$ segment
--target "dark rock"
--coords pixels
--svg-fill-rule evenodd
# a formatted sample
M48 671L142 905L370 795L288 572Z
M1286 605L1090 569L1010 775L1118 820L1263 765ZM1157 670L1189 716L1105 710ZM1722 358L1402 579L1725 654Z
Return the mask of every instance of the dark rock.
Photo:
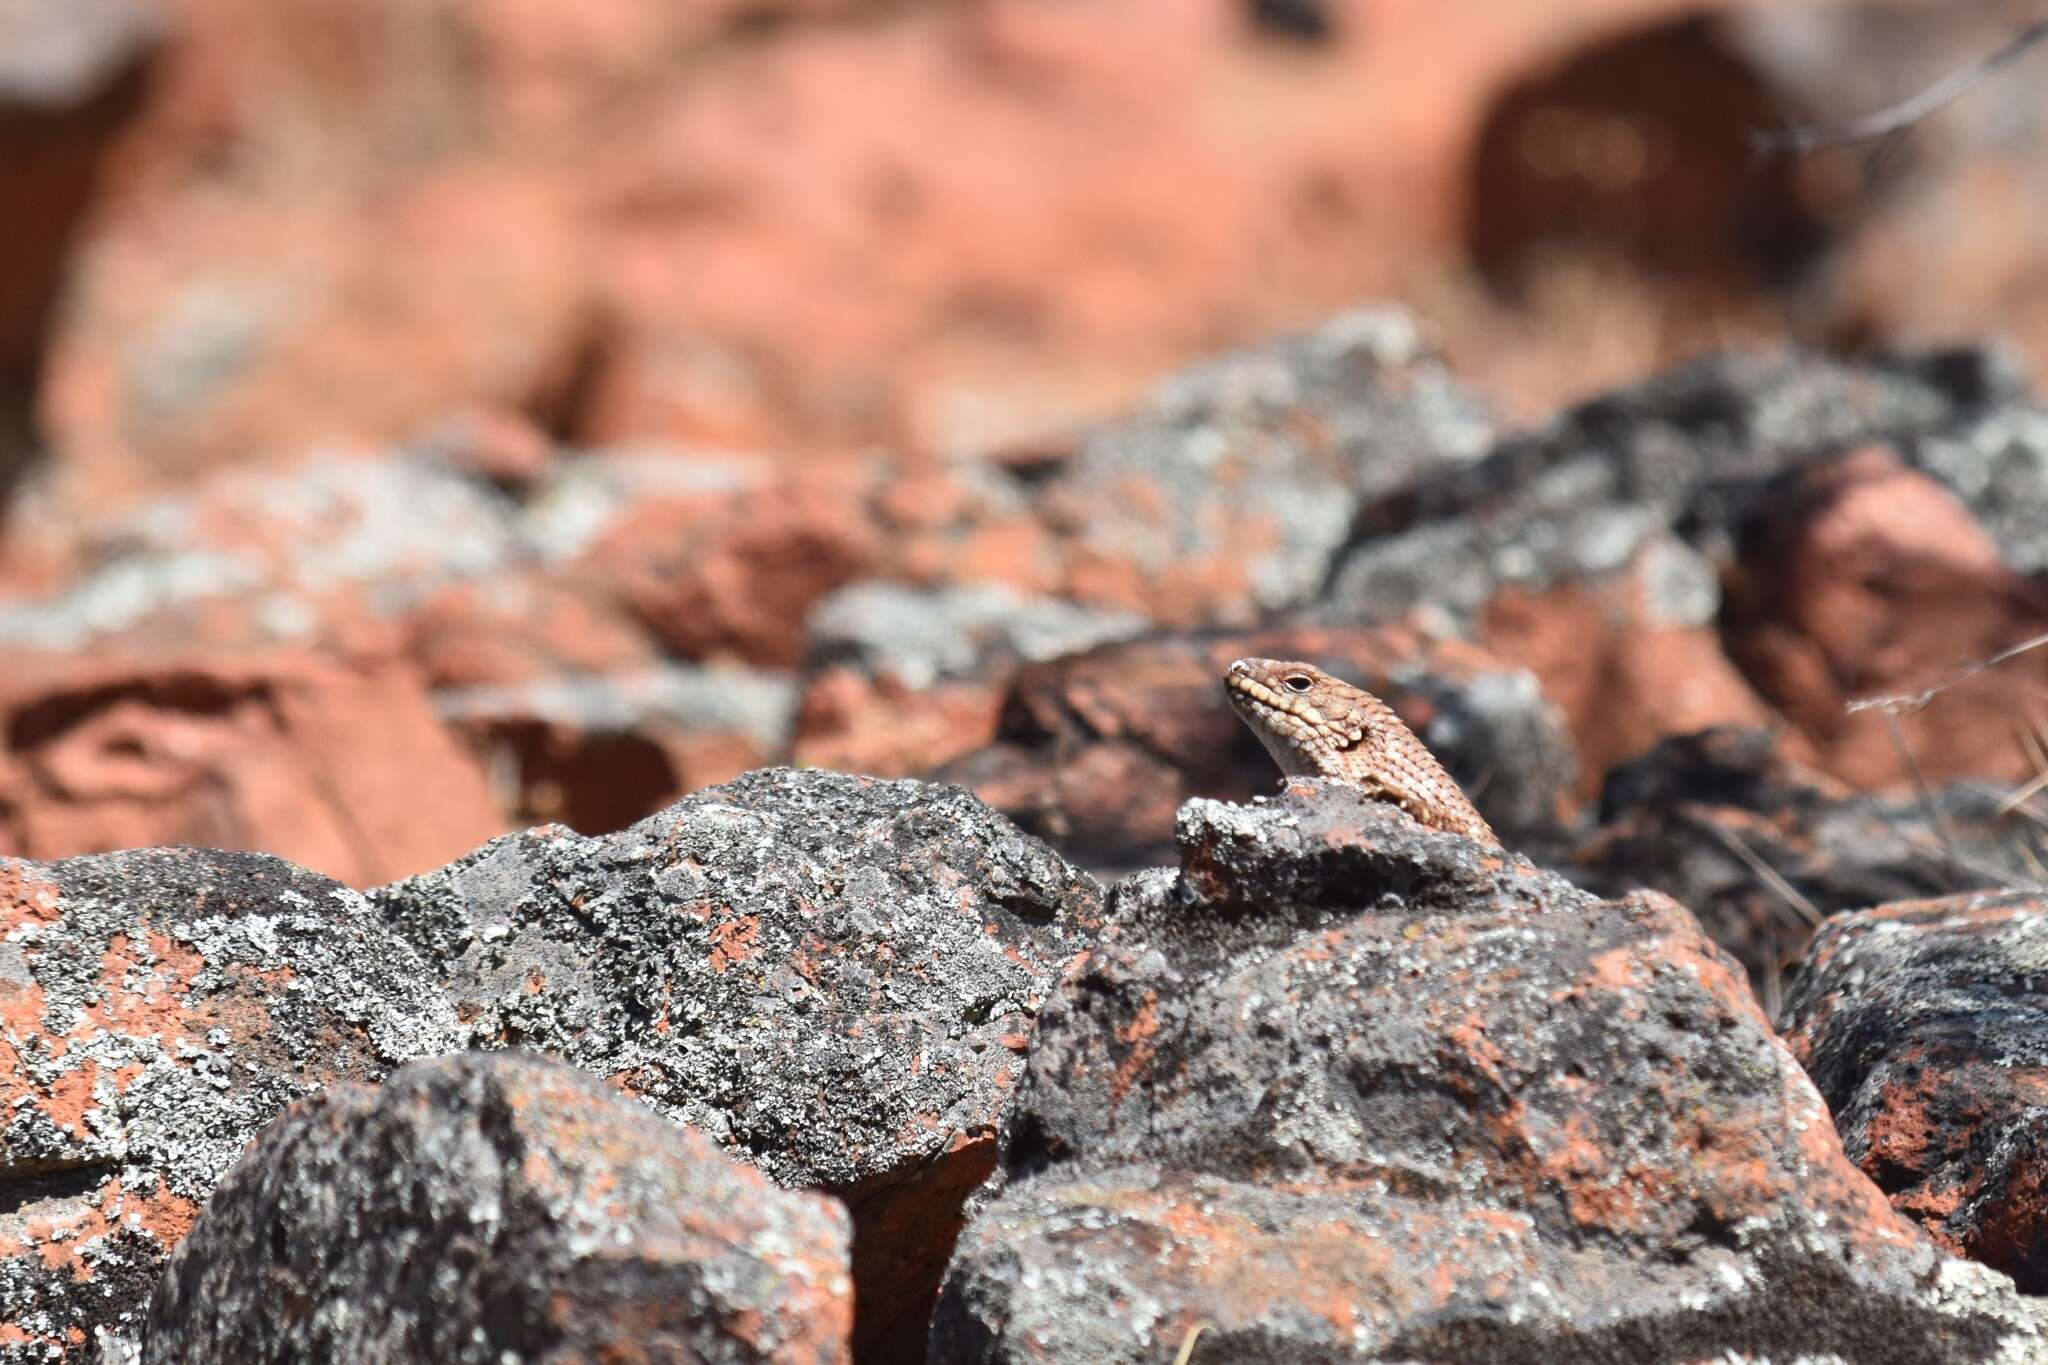
M191 850L148 850L41 863L0 859L0 1111L6 1115L0 1157L0 1340L44 1360L85 1361L97 1330L123 1334L136 1324L161 1264L248 1140L291 1102L337 1081L374 1079L396 1064L455 1046L455 1020L412 949L376 920L357 892L273 858Z
M160 42L162 22L157 10L136 0L12 0L0 8L0 259L8 263L0 275L0 499L10 490L37 450L36 405L57 302L78 234L117 134L137 110L147 71Z
M453 999L471 1044L541 1049L605 1077L706 1134L787 1187L826 1189L845 1198L854 1212L859 1352L878 1361L915 1346L961 1218L961 1203L994 1165L996 1125L1039 1003L1097 919L1100 888L1045 847L957 788L769 769L694 795L620 833L595 839L550 826L497 840L446 868L371 893L391 923L415 943Z
M1939 1244L2010 1274L2024 1293L2048 1293L2048 902L2038 893L2013 892L1900 903L1837 918L1819 932L1784 1012L1785 1037L1829 1104L1849 1155L1886 1192L1895 1208L1918 1221Z
M1243 655L1303 659L1384 697L1458 778L1496 829L1509 836L1551 829L1563 818L1575 777L1568 737L1530 675L1459 642L1432 638L1411 628L1279 626L1259 630L1162 635L1104 647L1020 671L1003 709L995 744L940 771L1091 865L1123 869L1171 860L1174 810L1196 794L1242 799L1273 790L1281 778L1272 761L1226 702L1220 679L1230 661Z
M1760 725L1772 714L1743 671L1756 654L1723 657L1721 576L1735 567L1746 532L1784 501L1787 477L1852 447L1881 442L1950 491L1973 513L2039 488L2028 513L2005 513L2003 527L2048 516L2048 461L2000 450L2000 420L2027 411L2024 379L1996 352L1962 350L1849 362L1798 353L1714 356L1580 406L1538 431L1510 438L1479 461L1438 468L1362 505L1318 613L1328 620L1385 619L1424 609L1444 613L1481 646L1534 669L1571 724L1582 772L1596 775L1665 736L1722 724ZM1882 556L1864 567L1876 576L1908 571ZM1921 660L1930 670L1965 661Z
M1116 887L1103 940L1046 1004L1005 1126L1001 1193L964 1232L933 1323L935 1361L1166 1361L1201 1326L1194 1358L1630 1362L1832 1355L1868 1362L2027 1360L2045 1349L2039 1321L2003 1278L1940 1254L1844 1157L1814 1088L1770 1030L1733 966L1680 906L1655 893L1602 902L1523 862L1432 831L1350 789L1306 782L1279 801L1251 808L1191 801L1180 817L1181 871L1144 873Z
M294 1107L266 1129L221 1185L167 1269L152 1301L140 1358L145 1362L287 1362L413 1359L467 1365L546 1359L734 1362L844 1362L853 1314L846 1211L828 1198L781 1191L694 1130L669 1123L595 1078L538 1057L470 1054L413 1064L377 1087L341 1083Z
M1664 892L1693 909L1711 937L1745 964L1761 999L1770 1003L1823 918L1889 901L2009 883L2029 877L2017 815L2004 810L2004 792L1984 785L1956 784L1914 796L1867 796L1788 758L1774 736L1761 730L1717 729L1671 739L1609 775L1602 798L1599 825L1568 857L1550 861L1582 885L1615 897L1643 886Z

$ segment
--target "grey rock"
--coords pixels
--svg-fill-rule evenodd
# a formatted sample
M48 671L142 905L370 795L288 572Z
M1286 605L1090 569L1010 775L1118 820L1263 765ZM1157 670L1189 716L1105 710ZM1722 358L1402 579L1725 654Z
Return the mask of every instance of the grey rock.
M225 1180L168 1266L152 1301L140 1357L144 1365L426 1360L453 1365L499 1365L508 1360L622 1359L726 1364L845 1361L853 1311L845 1209L820 1196L783 1192L693 1131L673 1125L594 1078L537 1057L475 1054L418 1063L394 1073L380 1089L344 1082L297 1106L265 1130Z
M370 893L390 924L414 943L455 1003L471 1044L541 1049L617 1082L670 1117L690 1123L788 1188L823 1188L846 1197L855 1217L863 1351L904 1332L918 1338L966 1197L993 1165L995 1126L1038 1004L1095 923L1101 893L1093 881L958 788L767 769L694 795L616 835L588 839L556 826L500 839L440 870Z
M1351 618L1395 615L1429 605L1468 625L1500 586L1511 583L1531 590L1611 574L1637 552L1672 535L1713 563L1731 558L1733 530L1783 471L1850 445L1889 442L1971 500L1967 486L1980 486L1972 509L1997 500L1983 491L1999 440L1998 414L2026 402L2025 379L2002 352L1956 350L1851 363L1798 352L1713 356L1580 406L1537 431L1508 438L1479 460L1433 469L1363 504L1332 575L1324 610ZM2001 487L2023 488L2031 472L2021 467Z
M42 863L0 859L0 922L8 955L0 996L7 1046L0 1056L0 1181L9 1186L0 1235L0 1319L45 1360L83 1360L95 1330L130 1331L167 1252L248 1140L291 1102L339 1079L374 1079L396 1064L455 1046L455 1018L411 948L378 923L358 893L274 858L193 850L147 850Z
M1849 1359L1872 1362L2034 1360L2048 1347L2038 1312L2000 1276L1942 1255L1844 1158L1813 1087L1761 1017L1734 967L1680 906L1656 894L1602 902L1521 860L1434 832L1349 788L1315 782L1252 808L1190 801L1180 819L1181 868L1127 879L1114 889L1103 939L1042 1010L1023 1082L1005 1118L1001 1191L964 1232L934 1319L930 1358L936 1361L1168 1361L1198 1327L1193 1360L1697 1361L1707 1359Z

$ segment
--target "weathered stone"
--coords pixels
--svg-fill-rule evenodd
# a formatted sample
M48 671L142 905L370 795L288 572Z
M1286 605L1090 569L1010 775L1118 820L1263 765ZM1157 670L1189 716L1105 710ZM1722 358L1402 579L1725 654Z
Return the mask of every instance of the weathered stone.
M1300 783L1282 800L1249 808L1191 801L1180 817L1181 870L1141 874L1116 887L1103 939L1041 1011L1023 1082L1004 1121L1003 1190L963 1233L933 1325L933 1360L1159 1362L1204 1327L1194 1358L1620 1362L1828 1357L1880 1362L2038 1360L2048 1338L2007 1281L1940 1253L1844 1157L1813 1085L1773 1035L1735 969L1680 906L1655 893L1602 902L1520 861L1438 833L1339 785Z
M2011 1274L2028 1293L2048 1292L2048 899L2015 892L1897 903L1834 919L1817 936L1785 1008L1785 1037L1829 1103L1846 1150L1902 1213L1917 1220L1942 1246Z
M1533 669L1567 713L1587 780L1664 736L1721 724L1762 725L1772 714L1746 675L1723 654L1720 576L1735 565L1745 530L1785 501L1785 480L1847 448L1883 441L1974 509L1997 504L1985 485L2018 492L2028 485L1987 427L1997 417L2027 410L2024 381L1997 352L1961 350L1849 363L1801 353L1711 357L1584 404L1531 433L1508 438L1480 461L1440 467L1363 504L1317 613L1332 620L1383 619L1425 609L1445 614L1484 647ZM2005 730L1975 712L1958 724ZM1921 660L1934 670L1967 660Z
M1486 451L1491 422L1423 342L1415 318L1398 309L1345 313L1300 336L1223 356L1171 378L1157 390L1148 409L1088 433L1073 456L1045 484L1037 505L1069 555L1063 591L1081 600L1138 610L1172 625L1248 624L1261 613L1302 602L1323 584L1359 496L1378 495L1443 466L1468 464Z
M1729 654L1764 695L1814 746L1819 764L1861 788L1882 788L1967 777L2018 784L2035 775L2031 759L2002 718L2023 716L2048 680L2048 653L2034 651L1962 679L1960 669L2048 632L2048 583L2029 580L2004 562L1992 537L1951 490L1883 447L1866 447L1795 470L1767 484L1767 496L1735 529L1739 540L1720 628ZM1906 695L1954 682L1935 705L1898 705L1896 716L1854 706L1858 699ZM2048 513L2048 496L2034 499L2035 513Z
M336 1081L375 1079L395 1064L455 1046L455 1019L411 948L377 921L357 892L273 858L191 850L149 850L42 863L0 859L0 1179L9 1188L0 1220L0 1338L27 1359L86 1361L95 1331L128 1332L138 1321L160 1265L247 1141L291 1102Z
M415 942L453 999L471 1044L539 1048L611 1080L694 1127L790 1188L823 1188L845 1198L854 1213L859 1351L884 1360L918 1340L967 1196L994 1165L996 1125L1039 1003L1097 919L1100 891L1092 880L957 788L770 769L694 795L622 832L598 839L550 826L495 841L447 868L371 893L391 924Z
M504 828L483 773L437 720L422 677L390 656L338 664L280 649L251 654L194 650L173 656L22 662L0 684L0 847L44 859L81 851L180 843L273 853L360 887L432 867Z
M1171 859L1173 814L1180 802L1195 794L1241 799L1274 789L1281 775L1226 700L1220 680L1230 660L1244 655L1303 659L1386 699L1464 785L1493 826L1508 836L1549 829L1563 819L1574 779L1569 739L1530 675L1469 646L1407 629L1276 625L1262 630L1161 635L1105 647L1020 671L1004 707L995 744L940 770L1028 827L1096 865L1123 869Z
M1824 917L1889 901L2010 883L2030 876L2003 788L1961 783L1910 796L1867 796L1787 756L1782 738L1760 730L1717 729L1671 739L1607 776L1596 828L1554 860L1558 869L1582 885L1616 897L1642 886L1666 893L1692 909L1713 940L1744 963L1762 1000L1771 1001Z
M408 1065L376 1088L343 1082L297 1105L263 1131L219 1187L157 1286L141 1348L143 1362L287 1362L419 1359L458 1365L498 1365L507 1360L846 1362L853 1314L846 1211L833 1200L780 1190L692 1129L672 1124L592 1077L538 1057L469 1054Z

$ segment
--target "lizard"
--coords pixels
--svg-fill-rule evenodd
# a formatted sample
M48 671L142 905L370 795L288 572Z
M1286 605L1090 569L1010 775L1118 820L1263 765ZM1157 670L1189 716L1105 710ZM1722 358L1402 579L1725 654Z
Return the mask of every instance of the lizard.
M1349 784L1401 809L1423 825L1497 847L1501 840L1426 746L1380 698L1303 662L1243 657L1230 664L1223 679L1228 700L1286 776L1328 778Z

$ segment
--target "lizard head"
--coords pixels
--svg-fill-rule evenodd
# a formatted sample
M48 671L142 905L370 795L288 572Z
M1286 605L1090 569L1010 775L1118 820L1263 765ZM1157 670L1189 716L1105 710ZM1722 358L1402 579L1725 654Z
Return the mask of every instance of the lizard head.
M1243 657L1231 663L1223 678L1229 702L1287 776L1342 776L1344 755L1368 739L1374 720L1371 696L1305 662Z

